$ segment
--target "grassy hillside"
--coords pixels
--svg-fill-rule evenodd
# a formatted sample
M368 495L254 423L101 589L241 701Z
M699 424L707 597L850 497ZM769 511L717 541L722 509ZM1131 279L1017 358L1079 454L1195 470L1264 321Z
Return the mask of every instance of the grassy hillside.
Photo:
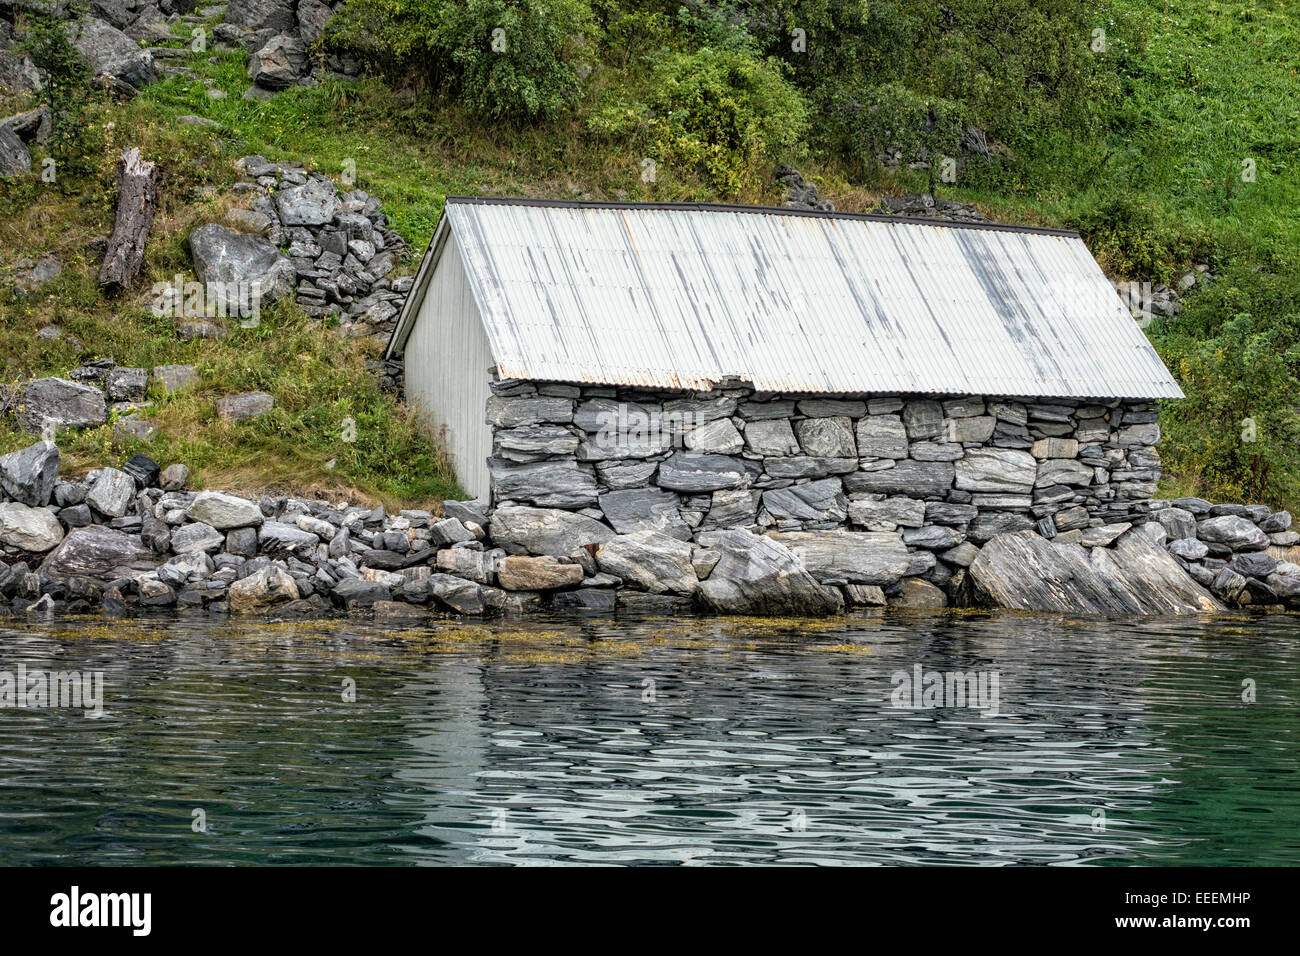
M1182 313L1147 330L1190 397L1165 409L1167 491L1300 504L1294 374L1300 365L1300 293L1293 264L1300 250L1300 106L1296 102L1300 17L1287 2L963 0L941 6L915 0L716 4L565 0L350 0L323 44L367 57L368 79L292 88L265 102L244 99L246 55L208 51L166 61L194 74L166 77L126 104L96 97L76 104L77 134L49 145L67 171L54 186L33 181L0 184L0 274L24 258L56 252L65 274L30 299L0 288L0 381L60 373L93 356L110 356L120 364L196 363L204 376L199 390L171 398L151 395L159 434L149 454L190 464L200 482L245 487L326 488L396 504L421 504L456 490L438 451L364 369L367 348L307 321L288 301L220 342L178 342L172 324L148 313L149 285L189 269L184 236L235 202L233 160L250 152L302 163L337 177L354 164L358 186L381 198L391 223L416 250L424 249L447 194L780 202L771 165L792 162L842 209L868 209L882 194L923 190L973 203L997 219L1078 228L1113 278L1170 282L1200 261L1219 277L1186 293ZM168 172L139 293L111 301L98 294L85 243L112 228L112 162L125 145L139 145ZM232 426L214 421L213 399L253 388L275 394L278 408L265 418ZM112 425L75 436L67 450L85 468L137 449L113 439ZM483 54L493 23L508 23L525 40L493 58ZM989 160L962 144L971 127L987 135ZM940 177L938 156L960 157L955 183ZM338 424L347 416L358 421L358 442L341 443ZM220 131L177 122L185 114L214 119ZM52 345L34 334L52 323L66 334ZM0 451L26 440L0 425ZM902 163L880 162L881 147L897 147ZM1242 441L1244 419L1254 422L1253 441ZM804 31L805 49L793 50L794 29Z

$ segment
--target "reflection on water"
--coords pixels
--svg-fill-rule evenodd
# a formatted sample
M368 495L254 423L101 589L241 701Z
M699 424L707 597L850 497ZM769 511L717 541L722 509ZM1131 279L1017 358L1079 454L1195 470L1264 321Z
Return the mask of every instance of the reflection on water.
M0 623L0 668L104 671L104 715L91 719L78 710L0 710L0 864L457 863L1300 864L1300 620L1290 617L1124 622L998 614L853 617L829 623L562 619L485 626L450 623L397 633L354 622L252 624L201 621ZM998 677L999 716L961 707L902 709L891 705L892 675L919 664L924 672L979 671ZM1255 681L1256 702L1242 701L1245 680Z

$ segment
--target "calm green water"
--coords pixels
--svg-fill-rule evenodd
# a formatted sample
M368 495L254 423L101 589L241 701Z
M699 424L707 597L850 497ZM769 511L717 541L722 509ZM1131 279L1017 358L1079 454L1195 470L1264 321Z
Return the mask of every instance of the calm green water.
M104 713L97 718L70 709L0 710L0 864L822 863L827 864L1297 864L1300 855L1300 618L1125 622L1008 615L899 616L799 626L719 621L554 620L486 626L447 625L401 632L342 622L266 625L200 621L0 622L0 667L104 671ZM893 705L894 672L981 672L998 677L998 715L958 707L904 709ZM1256 702L1242 702L1243 680L1256 682Z

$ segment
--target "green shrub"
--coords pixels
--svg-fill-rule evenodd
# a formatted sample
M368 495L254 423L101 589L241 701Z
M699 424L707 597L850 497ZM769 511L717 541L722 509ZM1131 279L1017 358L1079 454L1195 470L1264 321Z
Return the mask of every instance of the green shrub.
M25 17L26 35L21 45L36 66L46 73L44 84L37 96L40 102L49 108L51 120L51 135L45 146L48 152L57 162L59 176L55 181L64 189L72 188L77 178L90 172L97 166L96 146L88 117L92 99L89 73L69 39L66 22L50 13L32 12ZM71 16L84 12L84 4L72 4L67 13Z
M1069 224L1079 231L1091 251L1115 276L1171 280L1174 270L1207 255L1211 247L1210 239L1201 228L1172 221L1164 206L1137 190L1124 190L1105 197Z
M681 168L702 178L718 191L729 196L762 180L763 168L800 143L807 125L807 108L800 94L784 79L779 64L741 51L705 48L693 53L666 53L658 60L645 102L623 103L597 111L588 122L593 131L613 136L627 136L640 142L659 163Z
M963 105L946 99L918 94L900 84L890 84L849 90L838 86L822 90L821 114L824 120L823 135L859 171L867 169L882 157L896 156L902 165L928 162L932 181L937 173L941 157L958 157L969 118Z
M1300 385L1292 371L1300 360L1300 347L1288 343L1292 329L1271 327L1244 312L1223 323L1218 335L1206 340L1188 339L1165 352L1175 377L1181 384L1187 399L1167 403L1161 418L1165 429L1165 466L1172 474L1198 477L1212 494L1232 500L1281 502L1292 498L1295 492L1300 422L1294 402Z
M330 49L348 51L393 74L419 76L433 87L458 95L473 112L486 117L531 120L552 118L582 97L578 62L591 28L591 12L586 0L347 0L329 24L323 42Z

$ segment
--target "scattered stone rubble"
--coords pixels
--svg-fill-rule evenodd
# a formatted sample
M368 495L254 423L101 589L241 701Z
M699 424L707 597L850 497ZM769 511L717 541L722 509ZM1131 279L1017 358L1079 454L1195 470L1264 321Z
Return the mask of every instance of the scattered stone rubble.
M403 239L389 228L379 200L359 189L341 192L330 178L292 163L272 163L259 155L241 158L236 166L247 178L236 184L236 192L252 196L249 209L232 209L224 224L208 224L192 232L189 243L198 278L205 283L258 285L273 299L294 290L298 307L310 317L338 319L341 335L371 335L386 343L413 279L390 276L408 251ZM379 371L392 382L400 381L400 365L391 370L386 362Z

